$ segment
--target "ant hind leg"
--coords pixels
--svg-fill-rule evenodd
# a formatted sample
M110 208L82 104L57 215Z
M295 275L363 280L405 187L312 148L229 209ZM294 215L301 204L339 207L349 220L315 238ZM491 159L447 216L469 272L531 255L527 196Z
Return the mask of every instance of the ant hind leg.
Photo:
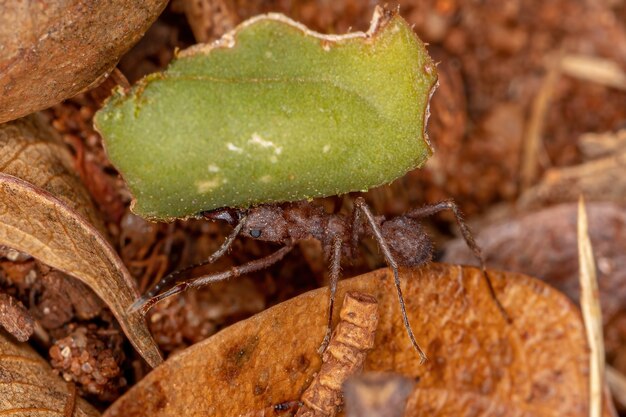
M328 318L325 336L321 345L318 350L318 353L322 354L326 349L330 341L331 334L332 318L336 293L337 285L340 273L341 252L343 243L340 237L335 237L332 242L330 265L330 280L329 284L330 288L330 292L328 310Z
M451 210L454 215L462 235L468 246L472 251L478 260L482 269L485 270L485 262L480 248L475 241L469 228L464 221L461 213L455 202L451 200L446 200L438 203L427 205L412 210L405 214L405 216L413 218L424 218L445 210Z
M464 221L460 210L455 202L451 200L445 200L438 203L427 205L412 210L404 216L415 218L423 218L445 210L451 210L454 215L464 240L479 262L480 266L491 296L503 316L507 322L511 323L512 321L505 309L498 299L491 279L488 274L485 261L482 252L480 248L474 239L470 229Z
M394 276L394 282L398 296L404 325L410 340L413 346L420 356L420 363L424 363L428 358L417 342L409 322L404 299L400 283L398 265L391 252L388 245L383 236L379 226L364 199L359 197L355 201L355 209L360 210L363 214L365 219L370 227L374 237L380 248L388 265L392 269Z

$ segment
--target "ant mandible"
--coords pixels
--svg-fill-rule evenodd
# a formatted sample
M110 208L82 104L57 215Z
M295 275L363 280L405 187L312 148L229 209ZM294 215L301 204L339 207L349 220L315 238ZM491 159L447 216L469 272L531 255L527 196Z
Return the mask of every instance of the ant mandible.
M279 261L294 248L295 244L304 239L313 238L321 242L324 252L330 259L330 292L326 333L320 348L320 353L325 350L330 339L332 316L342 256L353 256L361 236L366 233L375 239L388 265L393 271L395 286L399 300L403 322L410 340L420 357L421 364L428 358L417 342L409 322L399 279L398 266L414 267L429 263L432 257L432 243L420 224L419 219L447 209L452 211L465 241L478 259L492 296L502 314L508 321L508 316L497 298L485 268L485 263L480 249L474 240L455 203L448 200L414 209L405 214L388 220L383 216L374 216L363 198L358 196L355 201L351 216L327 213L321 206L305 202L260 205L249 209L220 209L202 213L206 219L227 221L234 228L221 247L204 262L175 272L166 276L134 303L131 309L140 311L144 314L155 304L163 299L191 288L199 287L263 269ZM196 267L214 262L226 253L240 233L257 240L285 244L282 248L268 256L222 272L213 273L190 280L177 282L166 291L159 293L166 286L171 284L179 274Z

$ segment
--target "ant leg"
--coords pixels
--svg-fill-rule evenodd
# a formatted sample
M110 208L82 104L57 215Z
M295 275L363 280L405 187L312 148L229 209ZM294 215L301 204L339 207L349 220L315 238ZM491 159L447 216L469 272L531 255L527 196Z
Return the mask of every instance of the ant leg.
M295 244L291 243L281 248L275 252L263 258L249 262L243 265L233 267L226 271L210 274L196 278L190 281L179 282L170 289L147 300L142 310L144 313L157 303L164 299L173 295L188 290L186 289L196 288L216 282L225 280L249 273L258 271L268 267L279 261L289 252L293 249Z
M361 211L355 208L352 211L350 226L351 240L350 245L351 243L351 251L353 257L359 242L359 228L361 220ZM355 206L357 205L355 201Z
M134 302L129 309L131 313L140 310L144 315L150 307L147 305L149 300L156 295L159 291L172 282L181 274L201 266L213 263L220 258L230 249L236 238L240 233L245 223L245 217L243 217L223 243L206 261L186 267L186 268L173 272L165 276L148 291Z
M460 229L462 236L478 260L483 270L485 270L485 262L480 248L475 241L469 228L465 223L458 207L454 201L446 200L435 204L429 205L414 209L405 214L405 216L413 218L422 218L433 215L444 210L451 210Z
M428 358L417 342L414 335L408 319L403 295L400 284L398 266L383 236L379 226L364 199L359 197L355 201L356 208L362 211L383 254L387 263L392 270L394 275L394 282L398 296L404 325L410 340L413 346L420 356L420 364L425 362Z
M332 318L336 293L337 285L340 273L340 267L342 243L343 243L340 237L337 236L333 238L332 244L330 276L330 293L328 309L328 319L326 331L323 341L317 352L321 354L325 351L329 343L332 331L331 329L332 323Z
M426 217L447 209L451 210L455 217L463 238L470 249L478 260L490 293L501 313L508 323L512 322L510 317L498 299L491 280L488 274L485 261L481 249L475 241L469 228L464 221L461 213L455 202L450 200L446 200L435 204L428 205L412 210L406 214L407 217L418 218Z

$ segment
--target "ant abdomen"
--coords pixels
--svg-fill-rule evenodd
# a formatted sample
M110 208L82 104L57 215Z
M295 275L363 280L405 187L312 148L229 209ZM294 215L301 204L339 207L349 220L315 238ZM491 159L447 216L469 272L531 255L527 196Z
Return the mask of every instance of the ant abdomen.
M430 262L432 257L432 242L417 219L404 216L400 216L384 222L381 226L383 236L397 262L401 266L418 266Z

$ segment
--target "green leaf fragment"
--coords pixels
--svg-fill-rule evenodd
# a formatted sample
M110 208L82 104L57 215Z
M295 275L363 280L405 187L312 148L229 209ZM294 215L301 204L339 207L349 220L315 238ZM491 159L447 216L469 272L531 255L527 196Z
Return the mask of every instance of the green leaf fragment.
M165 72L147 76L127 92L118 89L97 114L94 122L104 139L109 158L123 175L136 199L132 209L140 215L157 221L196 215L201 211L224 207L249 207L257 204L298 200L364 190L389 182L423 163L431 152L424 132L430 96L436 84L436 70L422 43L403 19L397 15L377 8L369 31L338 36L317 34L282 15L274 14L260 16L247 21L215 44L194 46L180 53Z

